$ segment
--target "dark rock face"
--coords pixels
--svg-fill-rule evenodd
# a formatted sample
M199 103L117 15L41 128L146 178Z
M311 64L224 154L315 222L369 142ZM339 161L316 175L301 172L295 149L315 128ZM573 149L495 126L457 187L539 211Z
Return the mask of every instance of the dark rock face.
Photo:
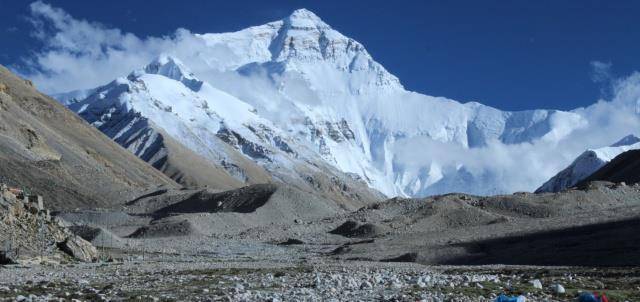
M165 237L186 236L193 235L198 233L189 221L183 220L178 222L162 223L158 223L145 226L139 228L127 237L132 238L143 238L141 239L150 238Z
M249 125L245 126L264 142L268 144L272 145L281 150L291 155L295 155L296 153L290 146L285 139L280 136L275 134L273 130L264 124L261 124L256 127Z
M325 126L328 136L333 140L337 142L342 142L348 140L354 140L355 136L353 132L350 128L347 121L343 119L339 122L333 123L325 122Z
M417 262L419 258L419 257L418 253L412 252L408 253L406 253L396 257L380 260L383 262Z
M277 189L275 185L264 184L249 186L237 190L214 193L204 190L197 193L187 199L160 209L154 213L157 217L178 213L226 212L247 213L255 212L254 211L265 204Z
M361 224L351 220L347 221L330 232L332 234L341 235L346 237L365 238L376 237L381 235L385 233L384 227L369 223Z
M290 238L285 241L278 244L279 245L286 245L284 246L291 245L300 245L305 243L301 240L292 238Z
M339 126L339 128L344 137L348 140L354 140L355 138L355 136L353 132L350 128L347 121L344 119L342 119L338 126Z
M583 187L588 183L592 181L606 181L618 183L634 184L640 182L640 150L630 150L619 155L577 185Z
M225 142L230 145L239 150L244 154L254 159L258 159L265 160L269 162L271 161L269 155L272 153L266 147L257 144L246 139L239 134L226 128L222 128L224 129L219 130L216 135Z

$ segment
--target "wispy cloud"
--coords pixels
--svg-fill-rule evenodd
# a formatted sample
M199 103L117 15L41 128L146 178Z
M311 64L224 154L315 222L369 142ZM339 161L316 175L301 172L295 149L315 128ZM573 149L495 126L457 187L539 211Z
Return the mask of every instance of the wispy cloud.
M170 51L193 36L188 30L180 29L164 37L152 37L140 38L133 34L124 32L118 29L109 28L99 23L76 19L71 16L63 10L40 1L30 4L30 15L28 19L33 26L32 36L42 41L46 47L25 58L26 68L19 71L32 79L42 91L51 93L68 91L75 89L96 87L147 63L162 52Z
M613 91L613 86L615 79L612 69L612 62L590 61L591 69L591 79L597 86L599 84L600 96L604 98L611 98Z
M590 64L592 68L591 78L593 82L599 83L608 82L613 79L612 68L612 62L591 61Z
M533 191L544 182L571 163L575 157L587 149L607 146L629 134L638 135L640 130L640 73L635 73L628 77L614 80L613 97L610 101L601 100L585 108L578 108L572 112L581 118L572 118L568 115L560 116L554 122L554 128L568 130L564 134L553 137L545 136L531 142L507 145L497 141L491 141L481 148L468 149L458 144L439 142L428 139L414 140L401 140L397 146L398 163L408 168L420 169L437 163L442 171L449 171L450 175L457 175L453 172L463 166L468 175L456 174L462 178L445 180L456 186L456 191L479 192L490 188L496 192ZM473 176L472 188L467 184L471 182L461 180ZM420 174L415 170L414 175Z

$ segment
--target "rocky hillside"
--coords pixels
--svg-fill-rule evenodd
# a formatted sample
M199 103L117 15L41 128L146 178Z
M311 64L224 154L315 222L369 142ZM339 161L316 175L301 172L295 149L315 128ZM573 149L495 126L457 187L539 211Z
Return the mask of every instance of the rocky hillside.
M64 261L73 259L88 262L98 259L98 253L95 247L80 237L75 235L65 227L59 219L51 218L48 211L43 208L39 208L37 204L21 200L9 192L3 190L0 195L0 264L6 264L37 259L42 260Z
M11 185L28 187L36 194L46 196L48 206L54 209L85 207L106 207L122 201L139 194L144 190L162 185L169 186L176 186L175 182L115 143L59 103L37 91L30 82L17 77L0 65L0 177L2 181Z

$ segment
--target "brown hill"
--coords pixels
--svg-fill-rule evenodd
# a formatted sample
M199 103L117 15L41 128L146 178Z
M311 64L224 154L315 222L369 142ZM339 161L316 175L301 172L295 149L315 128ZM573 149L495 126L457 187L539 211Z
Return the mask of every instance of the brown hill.
M4 67L0 66L0 180L14 186L25 187L33 193L46 196L49 207L55 209L83 207L107 207L131 198L150 188L161 186L174 187L178 185L169 178L112 141L72 112L54 100L36 90L31 83L16 76Z

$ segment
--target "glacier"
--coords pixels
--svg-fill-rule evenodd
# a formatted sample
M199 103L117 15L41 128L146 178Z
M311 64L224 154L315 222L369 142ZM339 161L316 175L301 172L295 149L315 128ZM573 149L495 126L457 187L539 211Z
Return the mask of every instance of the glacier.
M334 176L341 173L364 183L388 196L422 196L452 192L461 192L484 195L513 192L524 188L505 183L503 174L481 168L460 159L476 156L473 150L486 150L488 146L513 146L543 142L552 146L589 122L580 113L554 110L503 111L475 102L462 103L442 97L429 96L406 90L398 79L373 59L362 44L338 32L309 10L299 9L284 19L234 32L195 34L199 42L195 57L182 62L179 53L162 54L147 65L101 87L56 95L59 100L116 141L144 159L150 161L154 143L153 133L145 130L150 123L203 157L217 163L232 162L223 144L231 145L244 156L264 167L278 179L305 179L298 171L301 165L317 166ZM533 190L545 179L539 178L523 189ZM248 180L236 171L234 175L244 181ZM461 155L452 159L446 151Z

